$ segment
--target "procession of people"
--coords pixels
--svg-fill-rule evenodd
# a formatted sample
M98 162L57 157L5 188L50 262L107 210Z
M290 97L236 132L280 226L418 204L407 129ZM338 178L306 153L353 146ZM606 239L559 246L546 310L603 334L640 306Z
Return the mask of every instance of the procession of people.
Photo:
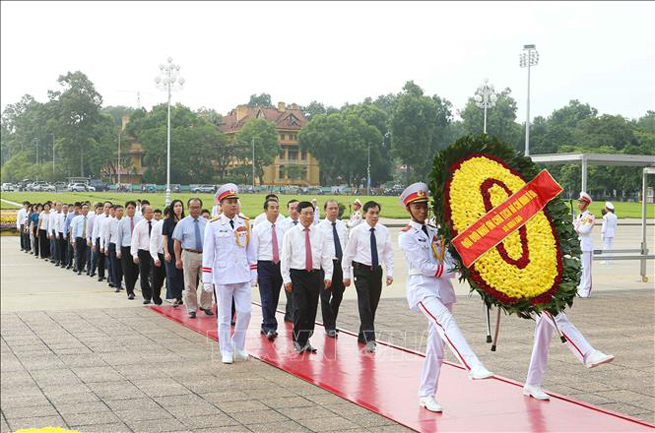
M226 183L218 189L212 210L204 209L201 198L190 198L186 204L176 199L163 210L153 208L147 200L128 201L124 204L77 202L68 204L57 201L40 204L23 203L17 219L21 249L57 266L104 281L117 292L125 290L128 300L134 300L137 280L140 284L142 303L160 305L167 299L175 309L183 305L190 319L195 319L199 313L213 317L212 304L217 303L217 326L222 362L227 364L247 360L246 335L251 320L253 287L258 287L262 311L261 333L272 343L277 339L279 323L276 316L281 293L285 293L287 301L284 320L293 323L292 340L298 354L318 352L311 342L320 303L325 334L334 340L339 336L338 315L345 290L354 282L360 321L357 340L363 353L373 354L376 349L375 317L383 287L393 284L394 259L390 231L379 222L382 205L376 202L355 200L349 221L340 220L339 202L331 198L324 202L322 220L316 201L289 200L285 205L289 216L285 217L279 212L283 205L275 194L267 195L262 206L263 212L252 221L241 213L238 186ZM474 380L492 377L468 344L452 312L457 298L450 280L456 276L454 261L436 228L428 223L428 186L420 181L407 187L398 198L411 219L397 239L408 265L406 288L409 308L427 319L427 347L418 394L420 407L439 413L443 409L435 398L446 345ZM563 312L555 315L545 312L537 316L534 347L523 394L541 400L550 398L540 388L545 369L553 330L559 331L576 357L588 368L612 361L614 357L594 349ZM590 236L595 217L587 210L592 198L583 191L579 200L580 215L574 220L574 227L580 238L582 273L577 295L587 298L591 292L591 257L594 248ZM604 239L613 239L615 220L610 217L603 224ZM611 240L606 240L605 247L611 250ZM604 207L613 212L611 202Z

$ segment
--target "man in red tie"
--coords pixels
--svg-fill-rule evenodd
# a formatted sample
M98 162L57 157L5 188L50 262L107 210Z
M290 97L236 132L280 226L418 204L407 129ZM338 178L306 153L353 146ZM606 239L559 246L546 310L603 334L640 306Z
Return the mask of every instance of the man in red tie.
M293 317L293 336L297 352L316 352L309 342L309 338L313 333L320 291L323 286L330 289L333 271L333 263L329 245L329 239L313 224L314 218L314 206L309 202L304 201L299 203L297 207L300 223L287 231L284 236L281 260L281 269L285 290L293 295L294 312Z
M273 341L277 336L278 323L275 316L282 284L282 277L280 267L280 255L284 235L286 231L284 224L278 224L279 216L279 202L273 198L269 198L264 202L265 219L259 222L253 230L252 235L253 247L257 255L258 283L261 301L263 321L261 327L261 334L266 335L269 341Z

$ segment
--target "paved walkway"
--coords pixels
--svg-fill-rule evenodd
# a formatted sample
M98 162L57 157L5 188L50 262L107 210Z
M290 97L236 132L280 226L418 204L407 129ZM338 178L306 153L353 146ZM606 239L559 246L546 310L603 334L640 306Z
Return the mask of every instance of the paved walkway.
M139 432L182 431L405 431L404 427L256 360L227 366L220 363L216 343L126 299L124 293L116 294L104 284L54 267L17 250L18 237L2 237L1 288L2 295L0 381L2 395L0 428L2 432L24 427L52 425L75 427L83 431ZM553 342L546 389L650 421L655 422L655 335L653 309L655 298L652 285L636 284L632 269L603 270L606 289L596 292L591 299L577 299L569 316L596 347L617 356L615 363L590 370L583 368L563 345ZM481 304L478 298L462 295L456 307L458 321L468 339L483 361L496 373L523 382L529 359L534 323L512 317L503 319L498 352L492 354L485 343ZM405 299L392 295L402 287L386 292L376 319L381 339L424 351L425 318L408 311ZM358 329L356 302L347 298L340 314L340 326L349 329ZM635 286L631 291L615 289ZM403 283L399 272L397 286Z

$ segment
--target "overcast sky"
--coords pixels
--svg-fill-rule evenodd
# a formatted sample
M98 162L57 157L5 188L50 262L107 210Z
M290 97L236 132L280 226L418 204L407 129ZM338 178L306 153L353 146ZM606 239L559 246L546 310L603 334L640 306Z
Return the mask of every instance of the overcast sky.
M620 114L634 119L654 109L655 81L655 5L651 2L509 3L345 2L328 3L272 2L260 3L88 2L1 2L1 104L3 108L28 93L45 102L48 89L57 89L57 76L77 69L89 76L104 99L104 105L136 106L138 90L144 107L166 101L165 93L155 88L154 79L168 55L181 65L181 74L186 80L185 89L173 95L174 100L195 109L204 106L223 113L248 100L252 93L269 92L274 102L306 104L313 100L336 106L400 90L407 80L413 80L429 94L437 94L450 100L458 110L486 77L498 90L509 86L518 102L519 121L525 119L527 71L519 67L519 55L524 44L535 43L540 54L540 65L532 69L531 114L545 116L574 98L589 103L603 113Z

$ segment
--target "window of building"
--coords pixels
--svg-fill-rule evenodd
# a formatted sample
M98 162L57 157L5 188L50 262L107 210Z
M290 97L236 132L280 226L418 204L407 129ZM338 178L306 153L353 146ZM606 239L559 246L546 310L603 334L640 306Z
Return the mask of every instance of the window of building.
M307 159L307 151L302 151L301 157L302 161L306 161Z
M280 179L284 179L285 177L285 167L282 165L279 166L278 174L278 178Z
M288 149L288 159L291 160L295 161L298 160L299 150L298 146L289 146Z
M280 151L279 156L280 160L284 160L285 158L285 150L283 149L281 150Z

